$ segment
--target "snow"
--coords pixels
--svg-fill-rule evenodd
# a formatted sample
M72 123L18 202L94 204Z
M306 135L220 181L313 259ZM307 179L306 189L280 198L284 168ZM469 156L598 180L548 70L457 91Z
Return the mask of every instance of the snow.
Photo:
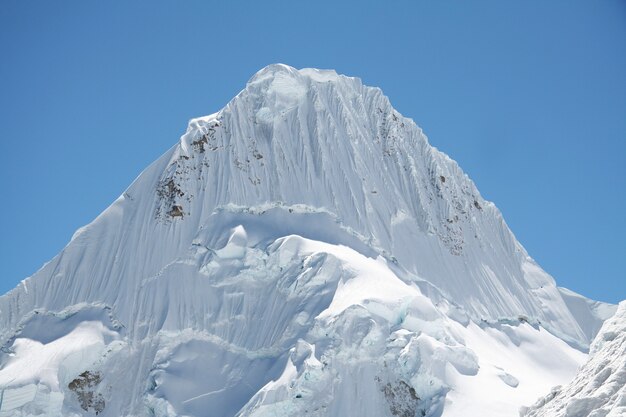
M88 306L77 306L57 314L37 312L24 321L20 332L5 349L0 376L1 397L0 406L0 416L9 415L30 415L29 411L36 415L60 415L62 411L63 389L87 367L92 366L98 362L111 351L120 338L119 332L115 330L115 324L107 320L107 311ZM26 410L19 409L26 405Z
M585 356L548 332L527 323L478 326L472 323L467 327L441 314L434 305L416 289L403 283L379 260L366 258L343 247L333 247L292 237L288 240L296 240L299 254L312 254L324 249L350 265L354 275L344 286L340 283L329 308L316 317L325 332L338 332L336 338L350 345L361 344L358 348L342 346L335 351L327 349L322 357L324 362L333 362L333 367L348 369L348 375L371 372L370 381L359 379L356 398L372 416L377 409L382 413L380 391L375 382L380 373L391 373L386 378L397 379L406 372L418 393L431 389L441 393L449 390L445 403L434 406L443 408L446 416L482 415L489 416L517 415L520 404L537 398L537 393L572 377ZM324 403L329 385L338 390L336 375L324 375L317 362L310 364L305 362L298 367L290 363L279 380L268 383L243 415L259 416L270 415L302 415L316 410L301 407ZM345 403L331 401L322 415L338 415ZM387 334L395 328L386 345L381 341L380 333ZM309 392L307 402L295 397L297 392ZM394 370L392 363L403 363L399 370ZM379 277L373 282L368 279L369 274ZM314 342L314 331L307 343ZM359 387L370 382L369 389ZM401 349L400 355L393 351ZM411 358L409 363L403 356ZM426 380L428 387L422 385Z
M358 78L346 77L331 70L302 69L276 64L260 70L231 102L212 115L192 119L180 141L144 171L110 207L75 234L64 250L35 274L0 299L0 388L6 397L0 409L18 415L80 415L88 411L68 384L85 373L99 376L87 395L105 400L100 416L202 416L209 409L222 416L318 415L403 416L512 415L557 384L565 384L584 360L589 343L614 307L592 301L562 288L531 259L509 229L494 204L486 201L456 163L432 146L414 122L395 111L380 89L364 86Z
M224 259L240 259L244 257L246 252L247 236L246 232L243 226L239 225L233 229L229 239L226 245L221 249L220 249L215 252L218 257Z
M71 333L57 338L49 343L43 344L39 341L20 337L16 338L12 346L13 356L4 364L2 374L0 378L0 385L5 385L9 383L16 385L20 385L35 381L45 384L53 389L59 389L59 375L65 373L73 373L75 367L93 362L101 356L105 347L103 334L108 330L99 322L82 322Z
M541 417L545 416L556 417L621 417L626 416L626 301L622 301L614 316L608 319L603 325L592 345L589 359L578 371L574 379L566 387L557 387L530 407L524 409L526 417Z
M572 378L577 368L586 359L584 354L569 347L566 343L540 328L536 329L527 323L514 326L503 324L496 327L481 327L472 323L466 328L459 329L468 348L478 353L479 370L477 375L469 377L451 371L447 379L457 386L447 397L450 402L446 415L453 416L479 415L484 416L516 416L521 404L532 402L537 398L537 393L547 391L554 385Z

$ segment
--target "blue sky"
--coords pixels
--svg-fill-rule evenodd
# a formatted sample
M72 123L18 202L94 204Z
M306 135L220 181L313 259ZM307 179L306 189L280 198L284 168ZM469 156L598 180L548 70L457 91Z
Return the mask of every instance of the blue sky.
M527 251L562 285L593 298L613 302L626 298L626 4L623 0L486 1L288 2L246 2L144 1L122 2L70 1L58 2L5 0L0 11L0 172L4 180L0 216L0 293L9 290L61 250L76 229L94 219L151 162L177 141L190 118L218 111L259 68L279 61L297 67L335 68L338 72L361 77L366 84L380 86L401 113L416 120L434 145L458 161L486 198L494 201Z

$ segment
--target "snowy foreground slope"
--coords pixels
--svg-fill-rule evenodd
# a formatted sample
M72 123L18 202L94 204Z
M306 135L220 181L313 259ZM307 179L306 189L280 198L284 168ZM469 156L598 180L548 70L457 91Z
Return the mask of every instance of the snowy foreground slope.
M521 405L529 405L555 385L568 383L585 359L587 346L615 307L594 302L560 287L532 260L510 232L496 207L485 200L455 162L432 147L415 123L396 112L379 89L363 86L359 80L327 71L272 65L258 72L226 107L213 115L192 120L178 144L145 170L122 196L89 225L79 230L60 254L0 300L0 416L60 415L145 416L469 416L516 416Z
M533 406L526 410L526 417L577 417L581 416L598 417L619 417L626 416L626 300L620 304L616 314L605 322L591 347L589 360L581 367L573 381L563 388L556 388L548 395L540 400Z

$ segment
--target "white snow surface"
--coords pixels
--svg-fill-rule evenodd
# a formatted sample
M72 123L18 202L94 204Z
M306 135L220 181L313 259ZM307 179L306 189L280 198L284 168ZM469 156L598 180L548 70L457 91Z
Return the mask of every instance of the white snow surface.
M191 120L180 142L144 171L122 195L93 222L77 231L65 250L0 300L0 415L53 416L63 415L154 416L229 416L511 416L555 385L567 383L586 358L585 349L615 307L592 301L556 285L518 243L495 206L485 200L455 162L431 146L417 125L394 110L380 90L329 70L296 69L278 63L260 70L225 108L212 115Z
M556 387L547 395L525 410L526 417L626 417L626 301L622 301L619 306L616 314L605 322L592 344L589 359L580 369L573 380L564 387Z

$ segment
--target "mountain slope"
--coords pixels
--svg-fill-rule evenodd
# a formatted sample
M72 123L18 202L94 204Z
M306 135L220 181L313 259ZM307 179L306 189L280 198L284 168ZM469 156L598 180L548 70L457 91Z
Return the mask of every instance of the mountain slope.
M626 416L626 302L622 302L614 316L606 321L592 344L589 359L580 369L573 381L564 387L558 387L527 410L525 415L529 417L580 417L584 416L597 417L617 417Z
M89 225L79 230L62 253L0 300L3 353L0 385L23 415L94 412L110 415L201 415L209 408L225 415L295 415L303 411L332 416L354 406L354 398L366 398L361 415L459 414L471 386L480 380L504 390L509 399L502 404L487 399L475 404L484 415L510 412L571 375L585 357L573 347L585 348L610 309L556 287L552 278L532 260L510 232L496 207L483 199L456 163L430 145L415 123L397 113L379 89L363 86L360 80L314 69L299 70L278 64L260 70L241 93L217 114L192 120L178 144L145 170L122 196ZM503 368L509 358L527 364L514 375ZM28 365L33 354L48 359L38 365ZM553 375L537 383L550 365ZM302 383L303 393L291 392ZM540 357L555 357L550 364Z

